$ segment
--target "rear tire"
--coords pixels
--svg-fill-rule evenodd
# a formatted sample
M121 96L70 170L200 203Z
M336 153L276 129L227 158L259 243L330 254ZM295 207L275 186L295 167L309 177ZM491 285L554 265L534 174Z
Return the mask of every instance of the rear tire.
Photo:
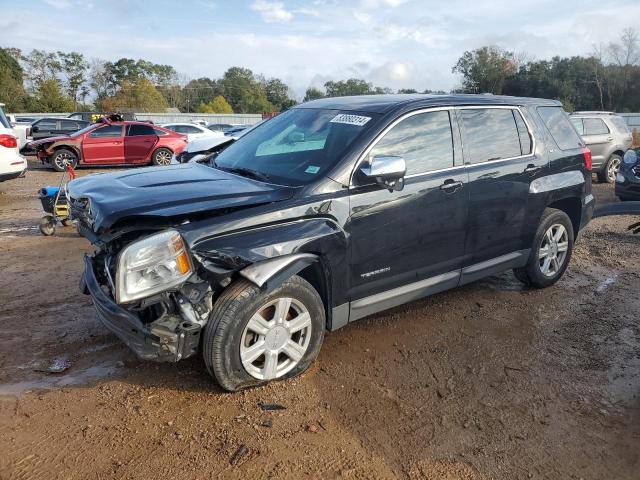
M73 169L77 166L78 160L77 155L71 150L63 148L55 151L51 158L51 165L55 171L62 172L66 170L66 165L70 164Z
M159 148L152 154L152 161L153 165L160 166L165 166L170 165L172 156L172 152L166 148Z
M239 280L227 288L216 301L203 335L203 357L208 371L225 390L233 391L264 384L272 380L282 380L296 376L305 371L316 358L321 348L325 327L325 315L323 303L316 290L302 278L293 276L272 292L266 293L245 279Z
M527 263L524 267L513 269L516 278L528 286L536 288L545 288L551 286L561 278L569 264L574 244L574 235L572 222L565 212L548 207L544 212L534 238L530 255Z
M612 184L615 183L615 179L618 172L620 168L622 162L622 158L616 154L612 154L606 163L601 171L597 174L599 182L604 183L608 183Z

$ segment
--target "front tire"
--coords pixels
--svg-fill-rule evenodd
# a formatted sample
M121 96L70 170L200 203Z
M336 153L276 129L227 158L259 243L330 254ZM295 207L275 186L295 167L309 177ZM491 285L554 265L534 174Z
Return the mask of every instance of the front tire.
M524 267L514 269L515 277L528 286L536 288L545 288L554 284L562 277L569 263L574 245L574 236L572 222L565 212L548 207L544 212L534 238L531 252L527 263Z
M166 148L159 148L152 154L152 161L153 165L160 166L165 166L170 165L172 156L172 152Z
M67 165L71 165L72 168L76 168L78 161L77 155L71 150L63 148L55 151L51 158L51 164L54 170L61 172L65 171Z
M325 315L323 303L316 290L302 278L293 276L278 288L266 294L253 284L243 279L237 281L224 291L216 302L204 331L203 342L203 356L208 371L225 390L232 391L263 384L273 380L280 380L297 376L306 370L317 357L324 337Z

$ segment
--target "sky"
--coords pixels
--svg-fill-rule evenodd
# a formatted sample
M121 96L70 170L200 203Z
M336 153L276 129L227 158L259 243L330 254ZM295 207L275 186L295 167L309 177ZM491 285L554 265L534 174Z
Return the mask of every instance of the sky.
M139 1L111 0L0 0L0 47L16 47L26 51L36 48L50 50L79 51L89 58L115 60L122 57L139 58L170 65L188 78L219 77L229 66L242 66L269 77L278 77L285 81L300 99L308 86L321 86L325 81L358 77L382 87L447 90L460 86L460 78L450 70L463 52L486 45L496 45L511 51L526 53L528 59L543 59L558 55L564 56L589 54L595 45L616 41L625 27L640 28L640 0L496 0L492 1L370 0L169 0Z

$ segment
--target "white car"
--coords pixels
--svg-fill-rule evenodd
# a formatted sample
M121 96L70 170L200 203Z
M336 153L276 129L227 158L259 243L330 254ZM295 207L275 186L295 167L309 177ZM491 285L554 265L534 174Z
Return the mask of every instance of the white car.
M19 154L18 143L11 126L7 118L4 113L2 108L4 104L0 103L0 182L20 177L26 173L27 167L27 162L25 158Z
M221 145L232 143L235 139L226 136L222 135L210 136L204 136L189 142L182 152L178 156L173 155L171 163L175 164L182 163L195 162L202 159L217 150L216 147L225 148Z
M13 114L6 115L14 134L18 141L18 148L21 149L25 146L31 133L31 122L26 122L18 121Z
M200 125L187 123L168 123L160 126L168 129L178 133L187 135L189 142L198 138L208 137L211 138L218 137L222 137L225 135L221 132L214 132Z

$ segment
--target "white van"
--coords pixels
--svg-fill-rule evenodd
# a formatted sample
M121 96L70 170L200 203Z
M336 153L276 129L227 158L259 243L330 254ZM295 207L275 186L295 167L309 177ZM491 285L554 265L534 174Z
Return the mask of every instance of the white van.
M7 118L4 113L2 108L4 104L0 103L0 182L24 176L27 169L27 162L25 158L19 154L18 143L11 126Z

